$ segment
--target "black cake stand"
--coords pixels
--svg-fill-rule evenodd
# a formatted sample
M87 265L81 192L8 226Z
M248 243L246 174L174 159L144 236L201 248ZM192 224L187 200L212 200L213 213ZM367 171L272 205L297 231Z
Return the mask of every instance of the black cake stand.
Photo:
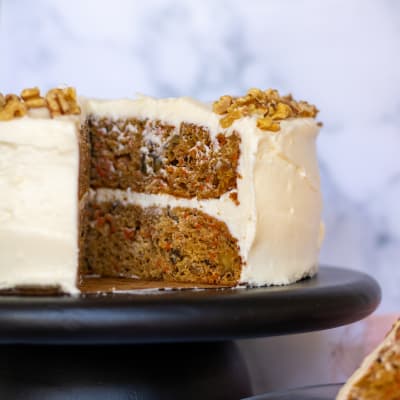
M260 288L148 291L74 297L32 297L8 296L0 297L0 399L44 400L67 399L111 399L239 399L252 395L249 381L244 362L233 340L305 332L332 328L360 320L374 311L380 300L380 289L376 281L364 273L333 267L321 267L317 276L289 286Z

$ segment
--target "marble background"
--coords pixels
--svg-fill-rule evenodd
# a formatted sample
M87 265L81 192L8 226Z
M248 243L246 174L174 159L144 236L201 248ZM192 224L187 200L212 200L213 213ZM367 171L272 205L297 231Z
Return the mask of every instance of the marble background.
M0 0L0 90L14 92L32 85L38 85L45 89L64 83L77 86L82 94L103 97L130 96L137 92L158 96L174 96L189 95L205 100L213 100L225 93L240 94L250 87L274 87L317 104L321 111L320 119L325 123L318 142L324 199L324 218L326 222L326 237L321 254L321 262L366 271L378 280L383 290L383 299L377 314L400 313L400 303L400 119L400 1L346 0L217 1L149 0L145 1L53 0ZM314 366L307 379L304 372L298 383L318 383L320 367ZM325 346L335 346L327 338L296 335L295 340L322 340ZM275 342L265 338L264 346L276 347ZM244 344L248 352L260 341ZM278 386L274 385L260 384L258 390Z

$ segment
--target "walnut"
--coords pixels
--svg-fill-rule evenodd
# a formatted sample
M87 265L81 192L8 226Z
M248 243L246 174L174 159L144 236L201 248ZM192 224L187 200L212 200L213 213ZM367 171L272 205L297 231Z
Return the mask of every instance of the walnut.
M286 104L282 103L278 103L274 113L271 116L272 119L277 120L283 120L288 118L292 116L294 114L293 113L290 107Z
M296 102L291 95L281 96L277 90L272 89L268 89L264 91L256 88L250 88L245 96L240 97L222 96L218 101L214 102L213 109L216 114L221 115L220 124L222 128L227 128L231 126L235 120L245 117L257 116L257 127L263 130L267 130L275 132L280 129L279 121L290 118L309 117L313 118L317 115L318 111L316 107L304 101Z
M300 107L300 116L303 117L315 117L318 112L317 108L313 105L311 105L304 101L301 101L298 103Z
M25 100L25 103L28 109L33 108L40 108L47 107L47 103L45 99L41 97L36 97L38 98L32 98Z
M47 107L47 103L45 99L44 98L40 96L40 92L39 88L36 87L32 88L24 89L21 93L21 97L25 102L26 105L28 109L33 108L38 108Z
M229 107L232 103L232 97L230 96L222 96L218 101L214 102L213 107L213 111L218 114L222 114L226 113Z
M26 106L16 95L8 95L3 98L4 102L2 107L0 107L0 121L5 121L10 120L17 117L21 117L25 115L27 111Z
M20 100L20 99L17 95L13 94L7 94L5 97L6 104L7 103L11 101L14 102L19 102Z
M239 119L244 115L238 110L236 110L229 113L223 118L220 121L220 123L223 128L227 128L232 125L235 120Z
M257 88L252 88L248 90L247 95L257 99L258 101L262 101L265 99L265 95L263 91Z
M235 103L234 103L233 107L242 106L247 106L253 104L255 104L254 99L254 98L248 95L241 97L236 99Z
M273 132L279 131L280 127L279 123L272 121L274 120L270 117L266 117L262 118L259 118L257 121L257 127L262 130L274 131Z
M51 89L46 95L46 99L48 106L48 108L52 117L61 115L61 108L58 101L58 89Z
M277 90L273 89L266 89L265 92L267 99L272 100L279 100L280 98L279 92Z
M47 93L46 98L49 110L52 117L69 114L80 114L80 108L76 101L76 94L75 89L71 88L67 88L63 89L56 88L51 90Z
M24 89L21 93L21 98L26 101L28 99L40 97L40 91L38 87L33 87L35 88L30 88Z

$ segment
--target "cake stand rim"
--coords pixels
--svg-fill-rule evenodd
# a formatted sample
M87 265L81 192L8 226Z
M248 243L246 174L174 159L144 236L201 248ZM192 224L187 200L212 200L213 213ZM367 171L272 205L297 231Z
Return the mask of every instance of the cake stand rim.
M381 290L376 280L366 273L339 267L321 266L315 277L287 286L238 289L217 289L169 291L154 294L121 294L75 297L0 296L0 343L53 344L127 344L202 341L217 341L272 336L321 330L348 324L363 319L377 308L381 299Z

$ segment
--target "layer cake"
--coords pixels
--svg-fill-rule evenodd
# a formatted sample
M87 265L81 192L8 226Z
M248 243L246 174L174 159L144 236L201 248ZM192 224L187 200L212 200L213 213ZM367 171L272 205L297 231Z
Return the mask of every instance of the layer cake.
M136 99L110 100L81 99L73 113L63 111L62 101L55 97L61 115L54 114L49 107L49 96L44 97L45 104L36 108L29 107L23 96L18 98L19 104L25 104L26 112L12 116L11 121L0 121L0 160L0 184L10 193L17 190L12 176L21 175L31 191L19 190L20 205L11 195L0 201L0 212L10 222L0 228L6 238L15 227L23 235L27 221L8 217L7 211L15 217L32 196L38 199L25 213L29 220L36 218L38 227L47 218L57 227L70 226L70 250L58 258L69 268L70 275L76 277L78 252L80 256L80 275L133 278L145 280L234 286L241 284L253 286L287 284L315 274L322 235L320 186L315 144L320 125L315 120L317 109L305 102L297 102L290 96L280 96L277 91L252 89L243 97L223 96L212 105L201 103L189 98L157 99L142 96ZM51 255L41 250L36 263L30 263L30 256L23 259L18 270L17 251L10 248L7 257L0 251L0 279L2 288L23 284L55 284L66 292L75 292L72 288L56 279L56 273L41 265L41 259ZM35 152L42 141L51 143L50 159L41 158L44 166L35 169L35 156L14 152L16 142L24 129L31 131L25 144ZM36 240L40 240L44 249L46 242L35 227L31 238L20 249L28 248ZM48 281L33 280L25 271L32 270L47 277ZM78 195L78 189L88 176L90 188L86 202L85 189ZM18 172L21 168L37 170L37 178ZM90 154L87 160L83 151L86 135L89 140ZM66 169L59 172L54 166L61 162ZM49 210L42 209L41 204L48 204ZM12 270L16 280L8 278ZM0 246L9 246L0 239ZM69 144L61 142L67 136ZM57 220L57 214L67 220ZM55 229L48 236L55 237ZM3 111L8 107L4 101ZM63 234L69 230L62 227Z

